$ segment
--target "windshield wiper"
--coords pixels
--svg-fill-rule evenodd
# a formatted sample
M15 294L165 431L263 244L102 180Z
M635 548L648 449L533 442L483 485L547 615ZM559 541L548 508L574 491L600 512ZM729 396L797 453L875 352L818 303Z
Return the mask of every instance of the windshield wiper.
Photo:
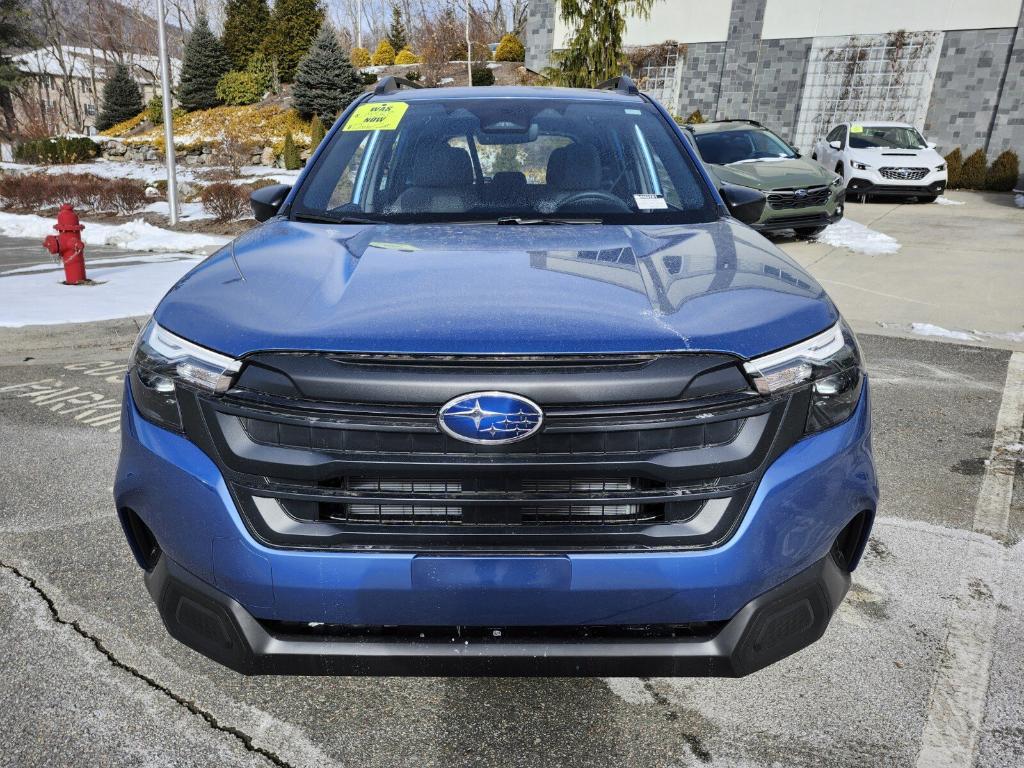
M556 217L534 218L508 217L503 217L498 219L494 222L499 225L587 225L602 224L604 220L597 218L560 218Z
M378 220L362 217L346 215L336 216L321 214L295 213L293 218L298 221L333 224L356 224L375 225L385 223Z

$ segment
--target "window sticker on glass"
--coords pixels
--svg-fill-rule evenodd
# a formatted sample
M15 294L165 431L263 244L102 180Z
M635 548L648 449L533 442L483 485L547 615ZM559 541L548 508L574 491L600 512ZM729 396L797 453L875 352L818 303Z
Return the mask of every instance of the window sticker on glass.
M358 107L343 127L343 131L362 131L377 130L392 131L397 129L409 105L402 102L386 102L365 104Z
M636 194L634 196L637 206L640 210L666 210L668 207L666 200L662 195L652 194Z
M850 132L856 134L863 133L864 129L862 125L857 124L853 124L850 128Z
M634 109L627 109L629 108L625 109L625 114L632 115L641 115L643 111Z

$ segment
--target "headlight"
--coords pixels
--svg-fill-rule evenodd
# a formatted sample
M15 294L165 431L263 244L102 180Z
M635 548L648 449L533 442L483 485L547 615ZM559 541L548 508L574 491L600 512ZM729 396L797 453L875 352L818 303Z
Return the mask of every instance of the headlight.
M176 391L181 386L211 393L225 392L230 386L241 365L237 360L204 348L171 333L151 320L139 336L132 353L129 371L129 378L134 402L144 417L162 426L178 431L182 429Z
M940 172L945 171L947 167L946 164L941 164L935 167L935 171Z
M863 382L860 351L852 332L841 321L828 330L805 341L774 353L749 361L744 367L759 393L768 396L810 384L810 400L805 429L808 434L821 431L838 424L850 416L858 403Z
M868 170L872 167L865 163L859 162L854 160L850 160L850 164L854 169L861 170Z

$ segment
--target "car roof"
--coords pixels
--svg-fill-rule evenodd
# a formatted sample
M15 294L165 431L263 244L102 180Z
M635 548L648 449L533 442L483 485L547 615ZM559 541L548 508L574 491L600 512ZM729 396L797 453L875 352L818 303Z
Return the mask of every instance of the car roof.
M635 104L644 103L645 99L638 94L630 94L615 90L604 90L573 88L562 88L527 86L489 86L485 87L404 88L384 94L373 94L371 101L378 102L397 101L406 102L433 101L463 99L494 99L511 98L534 99L556 99L584 101L614 102Z
M758 130L767 130L764 126L757 124L757 125L745 120L728 120L703 123L688 124L686 127L690 129L696 134L730 131L739 129Z
M836 125L848 125L853 124L874 127L892 127L915 128L912 125L904 122L887 121L873 120L850 120Z

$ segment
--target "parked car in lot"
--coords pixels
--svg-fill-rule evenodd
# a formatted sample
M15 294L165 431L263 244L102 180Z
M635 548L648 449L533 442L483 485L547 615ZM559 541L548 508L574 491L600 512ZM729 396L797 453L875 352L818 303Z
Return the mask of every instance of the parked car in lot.
M853 122L839 124L823 138L816 141L811 156L825 167L842 175L845 180L848 196L855 196L865 199L870 195L893 195L915 197L921 202L932 202L945 191L947 179L946 161L935 149L935 144L926 142L917 129L908 124L892 122Z
M723 120L686 127L692 135L697 150L708 170L718 182L740 185L762 191L767 197L767 204L761 217L751 225L760 231L794 230L798 237L811 237L819 233L828 225L842 218L845 198L842 177L826 170L808 158L802 157L796 149L754 120Z
M347 109L292 188L277 185L253 192L254 213L263 223L196 267L166 294L135 344L126 381L115 503L125 534L169 633L198 651L244 674L745 675L817 641L846 592L872 527L878 497L871 451L868 383L857 342L827 294L800 266L739 220L759 221L765 197L752 189L712 182L667 112L623 77L598 90L533 88L406 89L389 77Z

